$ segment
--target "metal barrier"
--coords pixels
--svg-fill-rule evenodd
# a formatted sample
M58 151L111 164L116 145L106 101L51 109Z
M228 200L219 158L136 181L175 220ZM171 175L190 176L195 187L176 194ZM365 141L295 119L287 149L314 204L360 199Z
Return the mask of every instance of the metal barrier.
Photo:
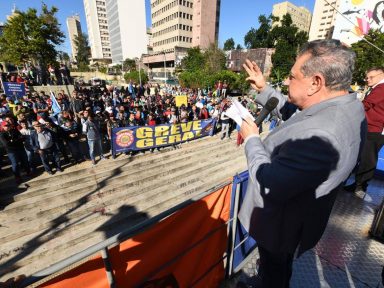
M209 195L219 189L231 184L232 181L227 181L220 184L197 196L183 202L161 213L154 217L136 225L129 229L113 236L80 252L61 261L24 279L20 287L26 287L35 283L40 282L40 284L44 283L51 279L51 276L60 272L67 268L80 262L84 262L84 260L96 254L101 253L110 287L115 288L115 280L112 271L112 267L110 260L108 247L113 247L148 229L159 222L172 214ZM207 233L205 238L198 242L201 242L206 240L213 235L216 231L214 230ZM221 260L214 265L217 265L227 258L227 254L225 254ZM199 244L200 243L195 243L188 248L188 251ZM228 225L232 221L231 217L224 225ZM165 263L159 270L163 269L170 263ZM185 254L187 251L185 251L181 254ZM48 279L45 281L41 280Z

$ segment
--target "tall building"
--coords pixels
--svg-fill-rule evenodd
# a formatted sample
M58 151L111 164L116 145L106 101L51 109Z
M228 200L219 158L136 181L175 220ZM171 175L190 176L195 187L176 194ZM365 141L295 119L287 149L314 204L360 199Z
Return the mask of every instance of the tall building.
M199 46L203 49L207 48L211 44L217 42L219 29L220 4L221 0L202 0L198 1L186 0L151 0L151 9L153 41L153 52L167 52L174 51L174 47L180 47L189 48Z
M189 48L198 46L202 49L206 49L212 44L217 43L219 31L220 5L222 0L200 0L196 1L190 0L151 0L152 39L153 53L144 57L143 61L145 65L150 68L150 76L154 79L163 79L168 77L186 54L186 52Z
M280 18L280 21L284 15L289 14L291 17L294 25L299 28L299 30L303 31L308 33L310 29L311 21L312 16L310 11L306 8L302 6L299 7L287 1L279 3L273 5L273 8L272 15Z
M71 47L72 55L72 59L75 60L76 60L77 52L77 47L75 43L75 40L77 36L82 34L80 19L79 15L74 15L67 18L67 25L69 38Z
M341 0L331 0L327 1L321 0L316 0L314 10L311 26L309 34L309 41L320 39L328 39L332 38L336 17L337 19L337 13L336 8L338 11L340 4Z
M0 36L2 36L4 28L4 25L1 21L0 23Z
M89 42L91 50L92 60L95 61L100 61L111 62L111 49L106 7L106 0L84 0L84 5L87 25L88 31Z
M111 48L112 62L116 64L120 63L128 58L142 57L140 56L147 51L147 35L146 26L145 1L141 0L105 0L107 13Z

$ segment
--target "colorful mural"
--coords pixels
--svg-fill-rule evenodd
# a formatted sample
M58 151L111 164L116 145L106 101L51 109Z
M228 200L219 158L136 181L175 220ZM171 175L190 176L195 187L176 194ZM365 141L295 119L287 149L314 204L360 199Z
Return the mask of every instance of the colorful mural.
M336 19L333 38L338 39L348 44L354 43L360 40L363 35L367 34L370 29L378 29L384 32L384 0L341 0L339 10L343 15L339 14Z

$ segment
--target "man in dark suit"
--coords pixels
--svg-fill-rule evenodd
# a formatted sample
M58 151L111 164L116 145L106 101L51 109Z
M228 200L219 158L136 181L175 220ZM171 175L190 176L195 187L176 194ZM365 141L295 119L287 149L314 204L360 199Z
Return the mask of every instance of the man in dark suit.
M249 75L247 79L255 89L261 91L255 100L263 105L272 97L279 98L279 103L275 112L281 118L281 110L287 101L297 106L298 110L293 116L276 128L262 141L259 136L259 128L249 119L243 122L240 132L243 137L249 172L247 192L239 214L240 222L258 244L260 259L259 273L263 287L289 287L292 270L293 255L296 251L299 255L315 246L324 232L337 192L356 164L361 144L365 136L366 124L363 106L357 99L355 94L348 94L355 61L355 54L337 40L316 40L305 45L300 52L285 84L288 85L288 98L267 85L260 69L255 62L246 61L244 67Z
M355 182L349 185L344 187L344 189L350 192L356 192L361 191L366 192L369 180L373 178L377 164L379 151L384 146L384 134L383 136L384 128L384 67L374 67L367 70L365 79L370 90L369 91L362 102L364 106L368 127L367 137L364 144L359 165L356 170L355 177Z

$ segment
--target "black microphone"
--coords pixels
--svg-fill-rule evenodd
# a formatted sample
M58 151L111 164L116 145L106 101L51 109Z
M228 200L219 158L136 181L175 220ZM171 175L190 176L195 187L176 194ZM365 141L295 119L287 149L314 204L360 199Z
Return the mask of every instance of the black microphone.
M279 100L275 97L271 97L266 103L260 113L256 118L254 122L258 127L265 119L277 106L279 102Z

